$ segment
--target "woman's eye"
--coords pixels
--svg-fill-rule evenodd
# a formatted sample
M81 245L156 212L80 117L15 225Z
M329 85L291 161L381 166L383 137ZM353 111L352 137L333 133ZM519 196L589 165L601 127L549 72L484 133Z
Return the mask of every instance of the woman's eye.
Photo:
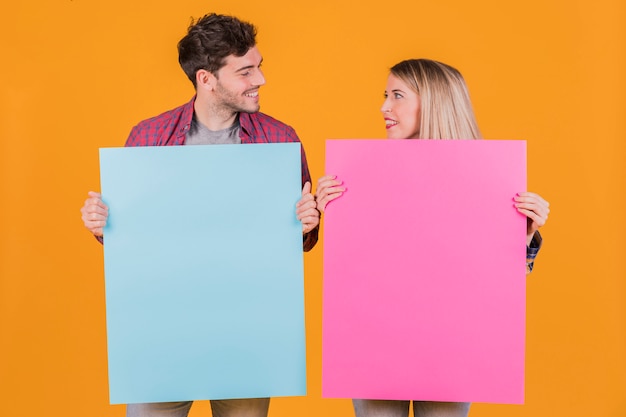
M403 96L399 93L394 93L394 98L399 99L399 98L403 98Z

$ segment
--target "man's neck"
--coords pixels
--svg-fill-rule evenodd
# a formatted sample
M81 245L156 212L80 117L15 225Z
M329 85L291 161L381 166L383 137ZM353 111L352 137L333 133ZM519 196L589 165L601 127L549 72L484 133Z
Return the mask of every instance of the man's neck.
M197 121L204 125L208 130L217 131L229 128L234 124L237 119L238 113L227 109L212 107L209 103L203 102L197 99L194 103L194 110Z

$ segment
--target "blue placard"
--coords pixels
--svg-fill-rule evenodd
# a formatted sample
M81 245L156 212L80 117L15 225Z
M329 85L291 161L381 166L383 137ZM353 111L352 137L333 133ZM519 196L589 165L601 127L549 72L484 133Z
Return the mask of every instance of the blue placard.
M300 143L274 144L115 148L100 149L102 197L109 209L104 248L110 400L111 404L126 403L306 395L303 263L301 225L295 215L295 205L301 194Z

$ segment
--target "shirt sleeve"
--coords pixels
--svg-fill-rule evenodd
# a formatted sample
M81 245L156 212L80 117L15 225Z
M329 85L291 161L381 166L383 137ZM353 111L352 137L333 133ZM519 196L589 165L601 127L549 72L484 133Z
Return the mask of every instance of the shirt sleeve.
M130 133L126 141L124 146L126 147L147 146L147 139L141 135L141 130L138 125L132 128Z
M531 241L530 245L527 246L526 251L527 256L526 257L526 273L527 275L531 273L533 269L534 265L534 261L542 245L542 237L538 231L536 231Z

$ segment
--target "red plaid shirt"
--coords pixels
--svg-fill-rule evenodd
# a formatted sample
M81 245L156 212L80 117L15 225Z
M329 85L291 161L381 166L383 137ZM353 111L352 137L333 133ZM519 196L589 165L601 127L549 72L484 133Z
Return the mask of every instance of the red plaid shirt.
M125 146L129 147L140 146L171 146L184 145L186 134L190 129L193 117L195 96L188 103L155 117L142 121L132 129ZM295 130L291 127L269 116L259 112L253 113L239 113L241 144L260 143L277 143L300 142ZM310 251L317 242L319 226L303 237L303 251ZM302 185L311 179L304 150L301 146Z

